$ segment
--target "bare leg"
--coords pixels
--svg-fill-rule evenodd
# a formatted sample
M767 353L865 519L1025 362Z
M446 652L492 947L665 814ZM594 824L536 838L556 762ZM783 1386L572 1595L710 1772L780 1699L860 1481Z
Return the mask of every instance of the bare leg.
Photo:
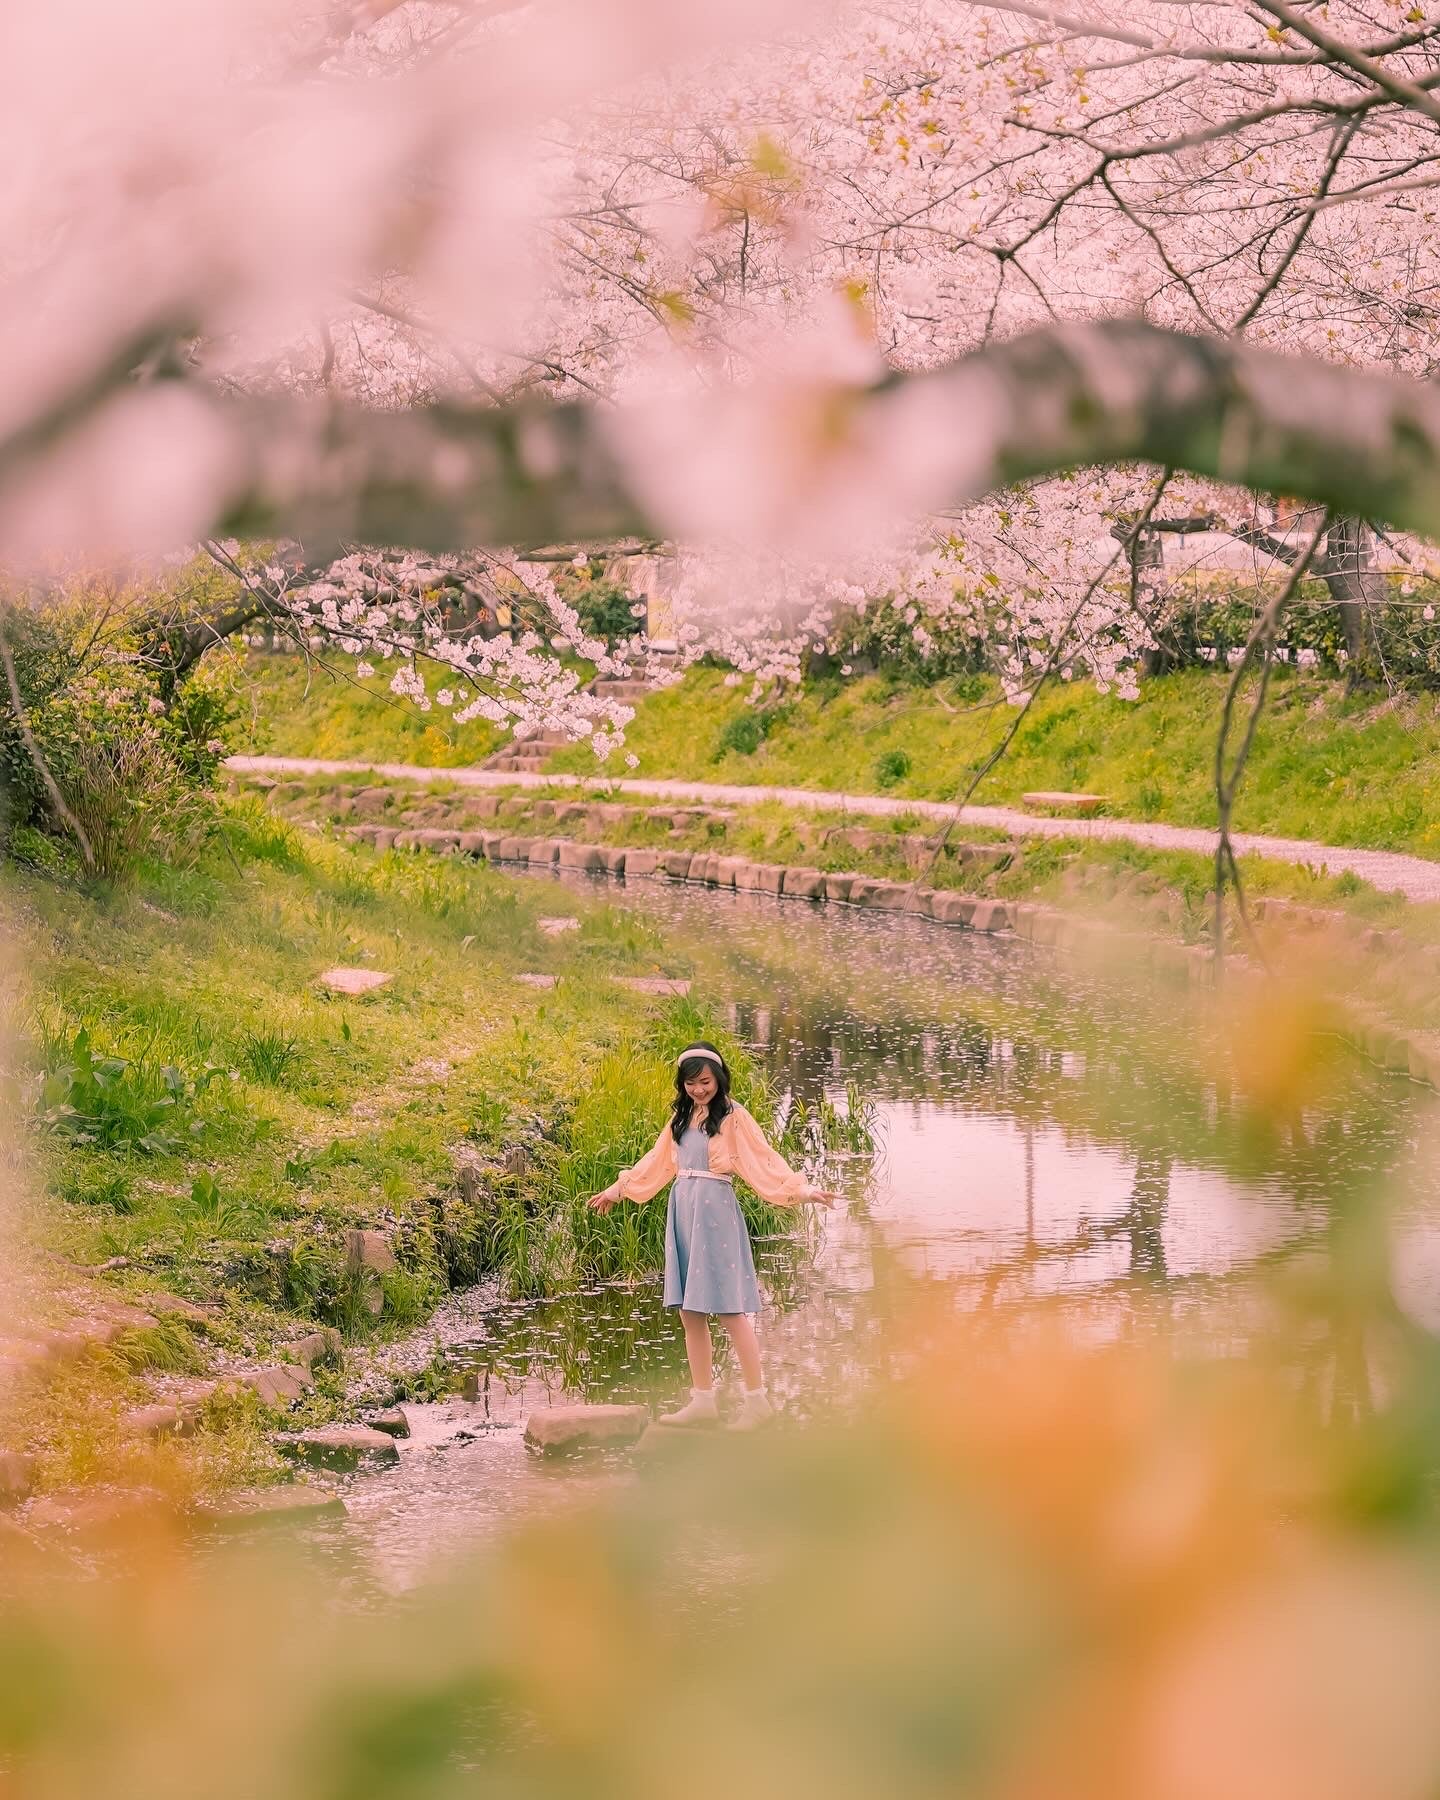
M681 1308L680 1315L684 1330L687 1358L690 1368L692 1388L708 1392L713 1386L713 1358L708 1316Z
M760 1350L754 1326L748 1314L721 1315L721 1320L740 1365L746 1390L753 1393L763 1387L763 1371Z

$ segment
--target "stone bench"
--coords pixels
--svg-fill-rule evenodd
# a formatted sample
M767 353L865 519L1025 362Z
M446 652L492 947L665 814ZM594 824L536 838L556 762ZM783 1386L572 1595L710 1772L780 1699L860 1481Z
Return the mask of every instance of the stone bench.
M1091 816L1099 813L1106 803L1102 796L1087 793L1055 791L1037 791L1026 793L1022 796L1022 805L1028 810L1062 815Z

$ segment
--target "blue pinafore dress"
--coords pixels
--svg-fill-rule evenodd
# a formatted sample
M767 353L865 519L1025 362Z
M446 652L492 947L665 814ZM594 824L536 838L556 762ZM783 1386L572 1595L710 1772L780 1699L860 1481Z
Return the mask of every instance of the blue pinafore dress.
M667 1213L663 1305L706 1314L756 1314L761 1304L750 1242L731 1178L712 1176L708 1170L708 1136L694 1126L687 1128L677 1147L678 1172L671 1188Z

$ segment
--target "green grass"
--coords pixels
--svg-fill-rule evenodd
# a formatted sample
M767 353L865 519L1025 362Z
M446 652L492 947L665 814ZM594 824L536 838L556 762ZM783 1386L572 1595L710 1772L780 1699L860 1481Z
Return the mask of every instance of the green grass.
M668 810L652 819L642 798L599 816L557 822L536 809L556 800L571 806L574 792L558 787L549 793L535 788L501 798L500 829L518 834L567 837L614 845L715 852L765 863L857 872L995 899L1022 901L1103 917L1154 936L1194 946L1208 942L1212 927L1213 857L1126 842L1054 837L1006 841L1001 833L969 826L952 833L937 858L941 833L913 813L837 819L771 801L726 807L726 819L698 818L677 829ZM1355 999L1377 1007L1398 1024L1429 1030L1439 1002L1440 906L1414 903L1346 874L1331 877L1315 867L1246 855L1240 858L1247 896L1277 898L1347 915L1357 926L1394 932L1393 956L1360 959L1344 974L1332 967L1329 975ZM576 968L623 953L635 969L658 970L645 924L621 905L595 914L571 945ZM468 794L438 782L394 785L385 817L422 816L427 824L451 828L467 821ZM673 941L666 949L667 970L697 976L702 989L718 987L726 977L700 940L691 938L679 958ZM325 777L290 793L277 804L300 818L325 817L331 795ZM1232 911L1229 936L1234 949L1245 945Z
M608 905L455 861L365 852L291 827L243 798L228 809L229 860L181 875L152 868L132 892L103 899L33 874L12 873L5 894L13 928L36 948L29 989L32 1114L49 1189L51 1246L82 1264L124 1255L138 1272L133 1285L221 1303L246 1346L262 1350L308 1317L361 1329L343 1278L343 1235L348 1226L383 1224L396 1240L402 1268L388 1316L398 1325L420 1316L450 1280L509 1265L498 1213L548 1203L499 1166L515 1143L545 1144L548 1169L569 1157L573 1119L585 1116L596 1064L609 1055L635 1056L654 1009L610 980L612 972L652 970L662 954L654 935ZM334 965L376 968L393 979L364 999L330 997L315 976ZM455 1156L495 1166L472 1218L456 1207ZM582 929L556 941L539 933L535 920L558 907L580 914ZM624 1144L585 1132L585 1158L618 1166ZM538 991L513 978L534 969L561 975L558 988ZM468 1269L446 1257L444 1233L471 1244ZM154 1112L173 1089L183 1103Z
M957 796L1014 719L991 684L978 680L927 687L892 684L881 676L817 684L758 718L745 702L748 684L729 686L719 670L696 668L682 682L643 701L626 737L640 765L632 772L617 758L599 768L586 746L566 747L545 766L555 772L782 785L945 801ZM1339 682L1285 671L1276 680L1241 792L1235 823L1245 830L1440 857L1440 695L1348 697ZM1225 676L1191 670L1145 683L1138 703L1097 694L1089 684L1060 685L1040 697L1008 752L977 791L977 802L1002 804L1038 788L1097 791L1115 816L1201 826L1214 823L1212 772L1215 735ZM254 659L262 719L274 721L284 701L284 730L272 723L254 746L288 754L418 761L439 768L471 760L451 744L426 745L423 718L373 710L347 690L321 690L302 703L300 674L283 659Z
M436 767L467 766L482 761L500 747L504 735L482 718L457 726L449 713L436 706L427 714L408 700L398 700L387 692L392 669L361 682L346 678L346 658L333 657L334 674L291 654L253 653L230 661L236 690L246 712L237 730L237 746L251 753L419 762ZM426 679L432 694L447 684L432 672Z
M20 1441L41 1451L48 1484L121 1455L114 1420L145 1396L146 1374L198 1374L232 1353L266 1358L315 1322L338 1324L349 1339L402 1332L422 1322L447 1289L493 1271L515 1291L541 1292L581 1277L640 1275L660 1266L652 1213L641 1234L581 1207L658 1127L672 1042L713 1028L695 1010L650 1001L614 983L613 974L691 970L651 929L608 902L460 862L366 851L291 825L244 796L224 806L226 851L198 869L146 868L132 889L101 895L33 871L8 871L0 901L9 933L28 948L24 1076L36 1166L47 1192L39 1229L45 1248L81 1266L127 1259L105 1282L109 1295L143 1304L166 1290L209 1309L202 1340L173 1318L131 1334L48 1389L19 1422ZM382 1228L398 1255L377 1326L344 1262L345 1233L354 1226ZM191 1459L218 1481L265 1472L264 1437L243 1408L229 1450L206 1439ZM393 979L364 998L334 998L315 979L336 965L376 968ZM344 1408L343 1389L323 1382L294 1419L315 1424ZM536 921L558 911L580 916L581 929L552 940ZM517 982L518 973L544 970L560 978L549 991ZM457 1176L462 1162L477 1172L469 1188Z
M957 695L953 683L931 688L892 686L880 677L812 687L779 711L751 754L721 745L745 710L744 689L727 688L719 671L693 670L683 683L644 702L627 735L641 775L951 800L968 786L974 770L1008 729L1014 716L985 683ZM1236 825L1246 830L1440 857L1440 703L1429 693L1393 701L1347 697L1338 683L1283 674L1277 681L1253 750L1237 810ZM975 794L978 802L1003 805L1036 788L1099 792L1115 816L1201 826L1215 822L1211 767L1224 678L1207 672L1188 672L1145 683L1138 703L1098 694L1088 685L1060 686L1041 696L1004 757ZM555 770L594 772L570 749L546 765Z

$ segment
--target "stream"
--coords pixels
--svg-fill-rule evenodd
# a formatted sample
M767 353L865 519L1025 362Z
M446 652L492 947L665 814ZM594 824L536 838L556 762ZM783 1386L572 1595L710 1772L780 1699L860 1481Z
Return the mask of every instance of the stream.
M1383 1192L1397 1197L1392 1232L1395 1291L1412 1316L1440 1325L1440 1211L1428 1135L1434 1096L1335 1047L1320 1091L1277 1125L1230 1092L1208 1065L1190 991L1117 966L1100 970L1021 941L940 929L917 919L649 882L604 895L656 948L660 967L693 975L696 1001L719 1012L785 1096L842 1105L850 1083L876 1108L877 1156L828 1159L825 1178L848 1193L846 1207L800 1215L802 1238L756 1244L765 1308L760 1324L770 1390L789 1422L876 1403L894 1344L886 1324L919 1296L964 1310L1057 1306L1069 1329L1100 1341L1150 1326L1216 1328L1215 1354L1245 1355L1229 1305L1278 1261L1325 1258L1345 1207ZM625 1455L548 1463L525 1452L519 1427L532 1408L576 1400L675 1403L687 1392L681 1331L661 1307L659 1277L635 1287L597 1287L541 1301L498 1301L478 1290L444 1314L448 1358L474 1380L478 1400L406 1407L413 1428L396 1468L344 1482L348 1518L317 1528L365 1563L383 1589L408 1588L440 1559L521 1519L638 1477ZM1307 1349L1315 1379L1338 1382L1346 1348L1337 1342ZM721 1387L737 1378L721 1360Z

